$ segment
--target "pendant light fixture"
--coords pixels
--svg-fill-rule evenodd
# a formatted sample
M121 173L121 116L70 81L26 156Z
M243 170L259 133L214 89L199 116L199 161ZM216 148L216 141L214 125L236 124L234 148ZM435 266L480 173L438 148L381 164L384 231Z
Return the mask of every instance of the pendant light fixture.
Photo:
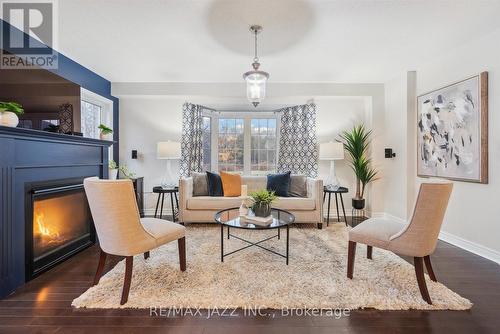
M254 35L255 50L253 62L252 64L253 70L247 72L243 74L243 78L245 79L246 83L247 99L256 107L265 98L266 92L266 83L269 76L267 72L259 70L260 65L258 56L257 51L257 35L262 31L262 27L258 25L251 25L250 30Z

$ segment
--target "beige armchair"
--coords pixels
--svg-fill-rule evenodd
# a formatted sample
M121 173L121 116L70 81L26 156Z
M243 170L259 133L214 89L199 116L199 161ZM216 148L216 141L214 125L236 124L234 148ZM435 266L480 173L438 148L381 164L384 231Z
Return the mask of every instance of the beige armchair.
M94 222L101 249L99 262L94 281L94 285L98 284L103 271L107 254L122 256L126 257L126 269L121 301L121 306L127 302L131 283L133 263L133 256L143 253L146 260L149 256L149 251L171 241L178 240L180 268L182 272L186 270L185 231L185 227L178 224L163 220L152 218L140 218L131 180L100 180L96 177L84 179L84 186Z
M423 183L420 188L413 214L410 223L403 227L399 222L383 218L371 218L349 231L348 255L347 278L353 278L356 243L362 243L367 245L367 257L372 260L372 247L377 247L391 251L398 254L414 257L414 263L418 286L423 299L428 303L432 304L426 285L423 266L424 261L431 280L437 281L431 265L430 256L434 251L453 185L449 183Z

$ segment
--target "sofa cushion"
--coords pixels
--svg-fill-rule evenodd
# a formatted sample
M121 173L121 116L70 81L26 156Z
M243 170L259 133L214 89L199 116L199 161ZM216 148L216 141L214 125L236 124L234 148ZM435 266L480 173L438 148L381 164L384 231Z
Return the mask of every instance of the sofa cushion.
M276 201L272 203L271 207L290 211L306 211L315 210L315 201L313 198L291 197L279 197Z
M241 177L239 174L235 174L224 172L225 171L220 171L221 181L222 179L223 192L225 197L236 197L241 195Z
M208 190L208 195L211 196L224 196L222 182L221 178L219 174L213 173L207 171L206 174L207 174Z
M271 174L267 175L267 184L266 189L270 191L274 191L277 196L284 197L288 197L289 195L290 181L290 177L291 171L285 173Z
M289 196L292 197L307 197L307 177L303 175L291 175L290 182Z
M192 197L187 199L187 209L192 210L221 210L230 208L235 207L240 207L242 199L239 197L221 197L203 196L198 197Z
M187 199L187 210L221 210L241 206L242 197L221 197L201 196L199 197L192 197ZM287 197L278 197L278 199L270 205L275 208L292 211L308 211L315 210L315 202L313 198Z
M208 186L207 175L205 172L201 173L197 172L192 172L191 175L193 179L193 196L208 196Z

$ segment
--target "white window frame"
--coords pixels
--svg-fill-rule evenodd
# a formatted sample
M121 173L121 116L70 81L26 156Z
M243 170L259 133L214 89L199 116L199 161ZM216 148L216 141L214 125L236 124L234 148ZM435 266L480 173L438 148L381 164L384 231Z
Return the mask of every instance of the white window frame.
M81 101L93 104L99 106L101 109L101 116L100 114L101 123L114 130L113 127L113 112L114 102L107 98L88 90L84 88L81 88L80 97ZM112 160L113 156L113 144L109 148L109 160Z
M280 126L281 126L279 114L275 112L233 111L235 112L229 111L220 112L214 111L205 111L202 116L211 118L211 167L212 171L219 171L218 160L218 143L219 119L223 118L236 119L244 119L244 164L243 175L251 175L251 119L276 119L276 166L279 154Z

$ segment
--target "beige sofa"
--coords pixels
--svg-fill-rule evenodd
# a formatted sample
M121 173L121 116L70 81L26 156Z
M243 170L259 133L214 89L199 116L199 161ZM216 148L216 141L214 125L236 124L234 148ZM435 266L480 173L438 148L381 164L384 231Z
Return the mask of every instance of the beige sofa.
M193 178L189 177L180 179L179 194L179 221L185 223L200 223L215 222L214 217L215 213L221 210L233 207L239 207L241 203L241 197L227 197L193 196ZM271 206L273 207L285 210L294 214L296 223L316 223L320 229L322 226L322 215L323 203L322 199L323 191L323 184L322 180L307 178L307 197L278 197L278 200ZM242 184L247 184L249 193L266 188L267 180L267 176L242 176Z

